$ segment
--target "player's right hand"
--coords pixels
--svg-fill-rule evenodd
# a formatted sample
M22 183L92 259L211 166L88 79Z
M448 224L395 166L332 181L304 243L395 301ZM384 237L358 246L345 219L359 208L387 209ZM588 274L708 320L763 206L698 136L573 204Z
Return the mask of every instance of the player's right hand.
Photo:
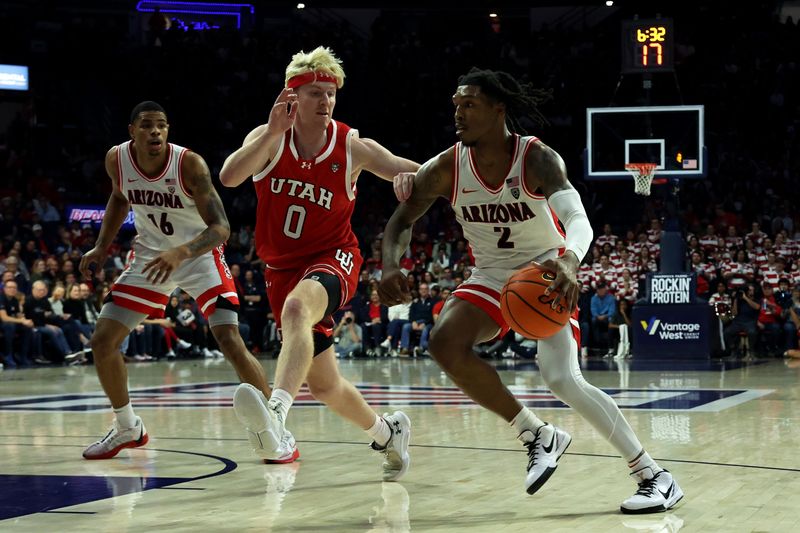
M414 172L400 172L393 179L393 186L396 197L399 202L405 202L410 197L412 192L414 179L417 174Z
M275 132L284 132L291 128L294 123L297 113L297 101L298 97L294 90L290 88L285 88L280 93L273 106L269 116L268 129Z
M107 257L107 250L96 247L85 253L81 259L79 266L79 270L84 280L89 280L92 276L92 272L90 271L90 267L95 264L96 268L102 268L106 261Z
M380 300L384 305L391 306L411 302L411 294L407 276L399 269L384 269L382 275L378 290Z

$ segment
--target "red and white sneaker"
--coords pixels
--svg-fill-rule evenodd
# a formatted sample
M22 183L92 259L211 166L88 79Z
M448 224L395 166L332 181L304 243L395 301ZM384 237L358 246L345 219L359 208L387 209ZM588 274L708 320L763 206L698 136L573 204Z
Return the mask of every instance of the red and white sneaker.
M269 464L282 464L294 462L300 455L293 435L283 427L283 421L278 411L269 408L268 401L260 390L250 384L244 383L238 386L235 392L233 400L234 411L237 417L247 431L248 439L255 453Z
M118 421L116 420L109 431L104 438L88 446L83 452L83 458L90 460L94 460L109 459L114 457L123 449L140 447L148 444L149 438L141 418L137 416L134 427L128 428L121 428Z
M291 433L286 429L278 449L274 451L270 451L264 448L262 436L248 430L248 439L256 455L262 458L265 464L283 464L292 463L298 459L300 455L295 439Z

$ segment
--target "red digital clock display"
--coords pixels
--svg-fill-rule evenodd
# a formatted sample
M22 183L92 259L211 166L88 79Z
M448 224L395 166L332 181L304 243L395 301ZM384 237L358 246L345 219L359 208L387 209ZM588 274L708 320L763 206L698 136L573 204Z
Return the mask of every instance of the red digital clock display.
M622 25L622 73L674 71L674 32L672 19L641 19L624 21Z

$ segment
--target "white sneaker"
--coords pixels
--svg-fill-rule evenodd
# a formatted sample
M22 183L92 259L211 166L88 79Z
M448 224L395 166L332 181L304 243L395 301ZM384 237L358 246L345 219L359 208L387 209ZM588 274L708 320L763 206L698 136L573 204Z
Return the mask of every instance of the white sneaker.
M210 351L215 358L223 358L224 356L223 352L219 351L221 350L214 349L212 350L210 350Z
M83 349L81 350L76 352L70 353L64 356L64 362L69 363L77 359L81 356L82 356L84 352Z
M380 345L381 348L387 349L391 348L391 342L389 339L385 339Z
M90 460L109 459L115 456L124 448L132 448L144 446L148 443L149 438L141 418L137 416L135 425L131 428L121 428L118 421L116 420L107 434L104 438L88 446L83 452L83 457Z
M181 339L178 339L177 344L180 349L187 349L191 348L192 344Z
M525 487L528 494L533 494L541 488L557 468L559 459L569 446L571 442L571 437L567 432L547 423L534 433L530 430L523 431L517 438L528 448L528 459L527 474L525 482Z
M634 495L623 502L620 508L621 512L627 514L641 514L662 512L671 508L683 498L683 492L669 471L661 470L653 475L651 467L647 467L630 475L639 479L638 484L639 488Z
M174 350L170 349L165 355L167 359L175 359L176 357L176 352L175 354Z
M280 453L285 431L281 414L277 411L269 408L264 394L258 388L246 383L242 383L236 389L233 400L234 411L238 419L252 436L248 435L249 439L255 450L260 456L264 457L263 453L271 458Z
M298 459L300 455L295 439L289 431L285 429L279 448L274 451L269 451L263 447L264 440L260 434L252 432L248 430L248 439L255 453L261 458L265 464L283 464L292 463Z
M370 445L373 449L380 452L384 455L382 480L387 481L397 481L406 473L410 465L410 456L408 452L408 448L410 443L411 429L411 422L407 415L401 411L396 411L391 415L384 413L383 418L390 427L392 434L390 439L385 446L381 447L374 442Z
M206 347L204 347L201 352L204 357L207 358L214 358L214 354Z

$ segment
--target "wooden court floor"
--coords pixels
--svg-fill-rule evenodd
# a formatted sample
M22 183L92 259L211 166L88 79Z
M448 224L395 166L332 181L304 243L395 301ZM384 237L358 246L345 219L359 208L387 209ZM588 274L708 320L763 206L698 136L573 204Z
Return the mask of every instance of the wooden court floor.
M797 459L800 412L799 369L775 359L757 364L664 361L592 362L583 370L588 380L609 392L620 405L648 451L675 475L687 496L672 512L633 518L619 513L619 503L636 490L624 463L605 440L544 388L534 363L501 362L497 365L505 382L544 418L571 432L574 441L555 474L536 496L525 495L523 483L527 458L510 428L495 416L471 404L429 360L342 360L342 372L362 389L369 402L382 412L403 408L412 419L412 468L400 483L380 482L380 456L369 449L366 436L302 393L286 424L298 438L302 460L294 464L265 466L253 456L230 405L236 378L225 361L187 361L128 365L134 405L152 436L147 448L124 451L112 461L83 461L81 448L104 434L112 418L92 367L48 368L0 372L0 531L93 531L112 532L181 531L394 532L607 531L800 532L800 463ZM275 361L262 361L271 375Z

